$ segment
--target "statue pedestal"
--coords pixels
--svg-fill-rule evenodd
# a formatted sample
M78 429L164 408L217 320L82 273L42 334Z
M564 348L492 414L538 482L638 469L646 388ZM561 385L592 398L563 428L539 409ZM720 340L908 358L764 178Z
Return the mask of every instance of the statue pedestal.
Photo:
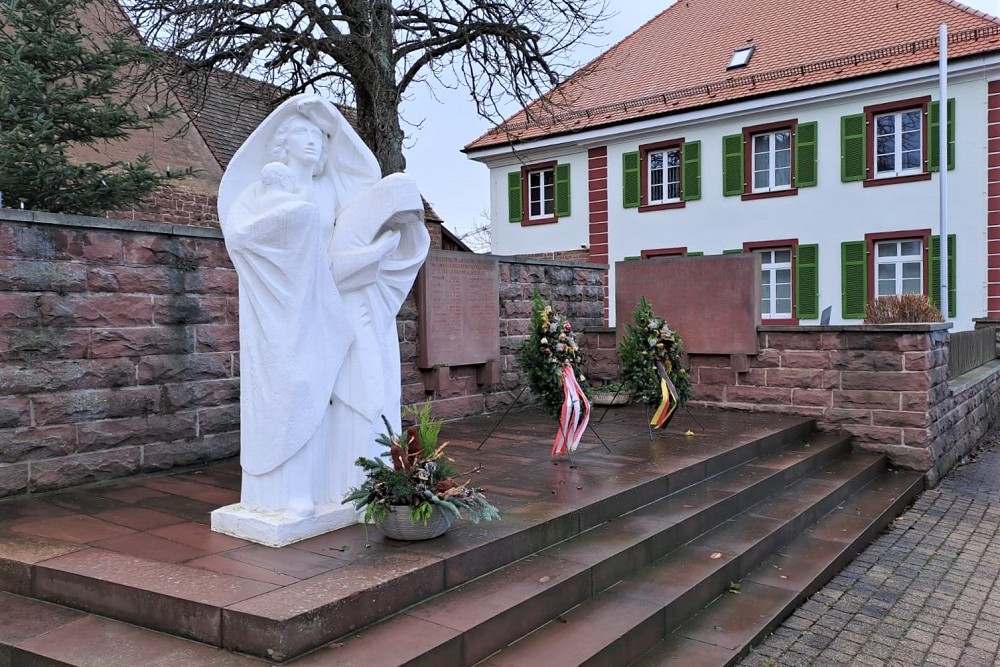
M289 512L263 512L251 511L238 504L234 504L212 511L211 516L211 527L213 531L271 547L280 547L351 525L358 522L358 513L353 507L336 504L318 507L315 513L305 517Z

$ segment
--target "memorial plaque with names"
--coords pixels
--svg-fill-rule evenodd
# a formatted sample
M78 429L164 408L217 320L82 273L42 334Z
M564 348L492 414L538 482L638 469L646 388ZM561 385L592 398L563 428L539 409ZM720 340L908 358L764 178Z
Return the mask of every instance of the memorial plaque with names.
M418 353L418 366L422 368L484 364L499 359L499 264L495 257L464 252L431 251L416 281L419 338Z

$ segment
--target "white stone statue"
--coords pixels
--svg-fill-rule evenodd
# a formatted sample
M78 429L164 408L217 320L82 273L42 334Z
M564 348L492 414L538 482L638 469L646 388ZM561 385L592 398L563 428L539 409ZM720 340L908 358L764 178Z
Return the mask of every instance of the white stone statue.
M430 240L423 223L423 202L413 180L398 173L382 179L374 156L332 103L313 95L298 95L281 104L251 135L230 161L219 188L219 214L226 245L239 277L242 502L212 512L212 530L277 547L357 522L354 508L340 504L348 488L362 483L362 472L354 463L358 456L375 457L380 451L374 440L384 428L381 417L385 415L397 433L400 429L400 360L395 317L427 254Z

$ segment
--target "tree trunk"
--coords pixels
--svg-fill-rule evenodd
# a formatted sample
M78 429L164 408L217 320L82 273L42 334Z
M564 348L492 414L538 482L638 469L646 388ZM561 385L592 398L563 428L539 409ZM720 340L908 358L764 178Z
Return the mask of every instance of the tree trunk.
M383 176L402 171L406 168L402 150L404 136L399 122L399 97L396 91L395 81L383 81L355 83L355 92L359 134L375 155L381 168Z
M393 45L391 1L383 0L372 0L369 17L370 31L365 41L365 52L360 67L352 73L355 92L359 134L376 156L384 176L405 170L405 164L402 149L404 135L401 129L399 118L400 95L397 88L396 75L392 62Z

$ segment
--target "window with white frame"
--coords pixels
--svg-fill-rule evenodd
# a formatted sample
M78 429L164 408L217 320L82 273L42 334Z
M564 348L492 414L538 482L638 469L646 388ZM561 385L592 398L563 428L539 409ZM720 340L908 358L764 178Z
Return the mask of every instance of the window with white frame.
M753 135L752 140L753 151L752 174L752 190L756 192L769 191L779 189L786 189L791 187L791 129L785 129L776 131Z
M527 176L528 194L528 217L533 220L553 217L555 213L555 168L546 168L529 172Z
M681 200L681 148L676 148L649 151L646 155L648 168L647 176L648 192L648 204L660 204L672 202L677 202Z
M893 177L923 172L923 155L922 110L917 108L874 115L874 127L875 178Z
M880 241L875 244L876 296L911 294L923 294L923 242L919 239Z
M787 248L756 250L761 259L761 313L762 319L787 319L792 317L792 248Z

